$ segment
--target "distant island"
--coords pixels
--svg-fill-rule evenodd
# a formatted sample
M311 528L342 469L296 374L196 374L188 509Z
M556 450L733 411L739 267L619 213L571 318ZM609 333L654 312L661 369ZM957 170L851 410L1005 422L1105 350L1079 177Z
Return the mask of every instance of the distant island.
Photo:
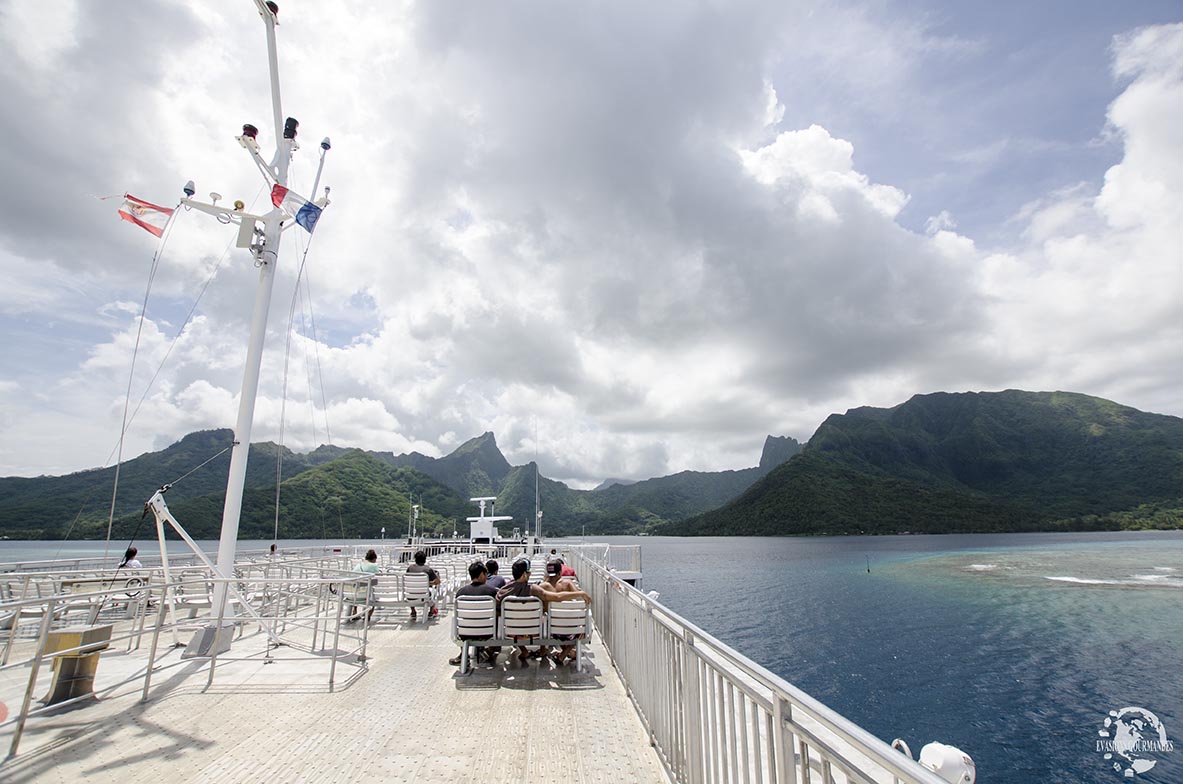
M1074 393L1009 391L918 395L894 408L859 408L827 418L804 447L792 438L768 436L758 466L734 471L681 473L639 481L609 479L593 490L577 490L541 476L539 482L546 536L655 533L661 535L803 535L1098 530L1183 528L1183 419L1143 412L1102 399ZM490 433L483 433L442 458L325 446L301 455L268 442L252 444L240 528L241 538L270 538L275 529L277 472L280 476L279 531L280 538L376 538L384 527L389 539L406 535L411 495L421 507L419 529L433 535L464 531L463 518L472 513L469 496L498 495L497 512L514 516L523 528L534 515L535 465L511 466ZM114 469L107 467L55 477L0 477L0 535L15 539L104 538ZM163 483L174 481L227 446L234 437L230 429L194 432L167 448L131 459L122 466L114 537L151 536L151 520L142 520L143 502ZM172 511L195 537L217 537L229 458L224 454L171 488L167 497Z

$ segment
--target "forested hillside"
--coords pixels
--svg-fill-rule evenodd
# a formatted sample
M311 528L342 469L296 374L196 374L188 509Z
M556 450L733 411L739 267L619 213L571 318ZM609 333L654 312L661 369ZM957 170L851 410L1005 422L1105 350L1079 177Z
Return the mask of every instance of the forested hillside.
M423 531L451 534L455 522L468 513L468 503L454 491L413 468L391 466L360 450L349 450L334 460L305 471L283 482L280 489L278 538L378 538L383 527L388 538L404 537L408 528L411 493L421 508L419 526ZM224 491L196 498L174 499L170 490L166 498L171 512L194 538L216 538L220 528ZM244 494L239 533L242 539L270 539L276 530L276 494L273 486L250 488ZM142 522L139 513L119 519L116 531L120 538L152 530L152 516Z
M12 538L61 538L73 527L72 538L94 538L100 530L105 537L115 470L111 467L83 471L56 477L0 477L0 532ZM233 432L227 429L193 432L162 451L148 453L127 461L120 467L116 517L139 513L148 499L163 484L176 482L169 494L170 501L199 498L214 493L224 493L229 464L229 447L233 440ZM251 444L245 487L275 486L277 445L269 442ZM322 447L312 453L298 454L286 449L282 450L282 471L285 479L331 459L343 450L333 447Z
M464 518L477 512L469 497L498 495L498 513L514 515L523 531L534 518L535 465L514 467L504 458L492 433L484 433L438 459L415 453L399 455L325 446L303 456L283 449L279 512L280 538L376 536L384 526L389 538L405 534L411 493L421 508L420 529L432 533L468 532ZM688 472L608 488L599 492L576 490L540 476L539 480L545 533L621 533L645 530L709 509L729 500L801 446L794 440L769 436L759 467L727 472ZM141 523L143 504L158 487L184 475L166 495L171 510L193 536L214 536L220 525L229 455L220 453L232 440L231 430L194 432L167 449L135 458L122 466L114 536L122 537L151 525L151 517ZM0 532L12 538L99 538L106 535L108 505L114 469L101 469L57 477L0 479ZM251 446L240 526L241 538L270 538L276 529L275 499L276 445L264 443Z
M803 451L723 507L662 529L674 534L724 534L865 533L1053 530L1131 527L1176 527L1183 504L1183 419L1147 413L1098 398L1065 392L1037 393L1010 390L1005 392L921 395L891 409L861 408L827 418Z

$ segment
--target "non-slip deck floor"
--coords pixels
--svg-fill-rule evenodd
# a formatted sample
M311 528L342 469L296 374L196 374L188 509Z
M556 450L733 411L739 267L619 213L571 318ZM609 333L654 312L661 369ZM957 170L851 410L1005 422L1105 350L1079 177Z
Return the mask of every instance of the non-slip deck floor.
M0 764L0 782L144 781L154 784L194 781L586 782L657 783L667 779L605 650L594 641L582 674L570 664L559 667L536 661L479 668L464 678L446 661L457 652L446 619L432 624L381 626L370 629L367 670L339 663L335 686L329 689L327 660L219 662L212 688L206 689L208 665L199 659L179 663L179 651L170 649L160 660L166 666L155 674L148 703L140 703L141 679L110 690L100 701L29 720L17 756ZM138 652L105 651L95 685L100 691L144 668L147 644ZM28 676L27 668L0 673L0 696L10 713L18 710ZM250 638L236 642L232 654L257 652L260 644ZM0 753L6 753L12 738L12 725L0 732ZM46 665L38 687L49 682Z

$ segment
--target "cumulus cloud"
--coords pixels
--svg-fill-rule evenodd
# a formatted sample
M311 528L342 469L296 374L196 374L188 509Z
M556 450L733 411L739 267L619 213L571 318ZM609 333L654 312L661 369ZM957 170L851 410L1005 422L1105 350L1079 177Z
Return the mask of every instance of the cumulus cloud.
M990 337L997 350L1031 366L1015 376L1026 385L1089 390L1156 411L1178 414L1179 367L1183 366L1183 254L1183 71L1176 56L1183 45L1183 24L1137 30L1114 41L1114 74L1127 83L1122 93L1109 107L1108 120L1126 151L1121 162L1107 170L1099 193L1078 186L1055 194L1023 211L1027 242L1014 253L990 255L982 266L982 288L997 301Z
M475 6L445 2L367 9L290 4L280 29L285 109L302 122L293 186L310 188L320 136L333 137L324 180L334 195L312 242L289 232L275 290L253 439L283 439L298 450L324 443L438 455L489 429L515 464L538 458L544 474L590 486L606 476L634 477L755 465L768 432L806 438L828 413L862 404L887 405L935 389L1068 388L1177 414L1179 323L1180 90L1178 25L1136 31L1116 40L1111 57L1122 89L1107 118L1125 153L1098 190L1083 176L1015 210L1006 244L982 246L941 209L917 233L899 222L911 194L862 170L856 142L816 122L790 123L803 112L777 70L785 44L805 37L802 6L755 2L652 8L627 3ZM0 216L0 261L12 282L0 296L4 329L65 319L69 323L30 341L48 360L5 364L0 472L67 471L103 462L117 434L152 243L88 196L128 190L161 202L185 179L251 203L260 186L231 136L249 120L271 144L261 25L247 12L214 4L159 4L125 30L89 3L66 7L64 33L19 48L37 9L23 4L0 28L18 56L0 81L10 144L0 157L26 196ZM157 447L196 428L232 426L256 271L218 224L182 211L165 252L140 341L132 405L149 389L129 435L129 453ZM923 51L956 58L976 44L903 24L882 39L850 79L906 83ZM66 192L79 219L64 229L48 215ZM874 39L871 17L856 13L848 46ZM44 101L40 84L69 83L69 95ZM842 59L826 55L814 76L842 68ZM296 271L307 248L306 287L296 292ZM177 334L207 279L196 317Z

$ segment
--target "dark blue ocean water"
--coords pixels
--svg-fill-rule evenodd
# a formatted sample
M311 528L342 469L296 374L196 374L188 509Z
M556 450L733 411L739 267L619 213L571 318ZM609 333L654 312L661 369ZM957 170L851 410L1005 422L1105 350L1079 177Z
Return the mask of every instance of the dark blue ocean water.
M1112 534L1050 534L807 538L607 538L643 544L644 588L659 590L664 604L883 739L905 738L914 751L932 739L958 746L975 758L979 782L1126 782L1094 748L1108 711L1140 706L1156 713L1178 750L1158 755L1155 767L1132 781L1183 783L1183 532Z

